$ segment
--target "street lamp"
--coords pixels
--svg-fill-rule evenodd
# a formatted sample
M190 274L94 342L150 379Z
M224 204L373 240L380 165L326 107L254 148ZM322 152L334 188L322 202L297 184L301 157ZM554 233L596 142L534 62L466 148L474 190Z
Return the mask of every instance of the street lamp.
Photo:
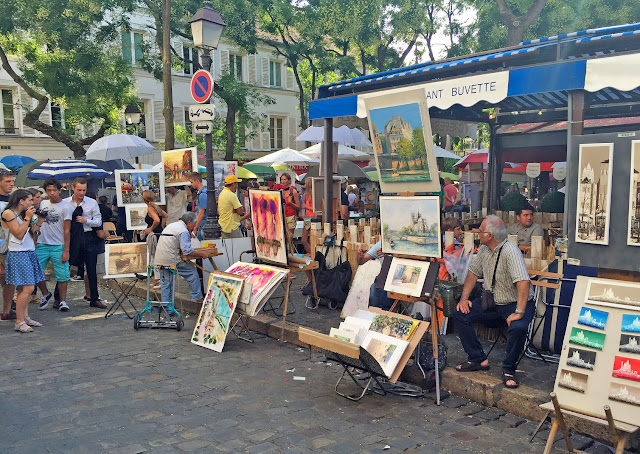
M140 109L137 104L133 104L126 107L125 111L125 115L126 123L130 125L134 124L136 125L140 123L142 111Z
M211 50L217 48L221 36L225 25L219 13L213 9L211 2L207 0L204 2L204 6L198 10L190 20L193 42L195 47L203 48L202 57L203 70L204 69L211 73L212 60L211 57ZM204 235L206 239L218 239L221 235L221 230L218 221L218 213L215 192L213 161L212 138L212 133L205 134L207 180L207 220L203 229Z

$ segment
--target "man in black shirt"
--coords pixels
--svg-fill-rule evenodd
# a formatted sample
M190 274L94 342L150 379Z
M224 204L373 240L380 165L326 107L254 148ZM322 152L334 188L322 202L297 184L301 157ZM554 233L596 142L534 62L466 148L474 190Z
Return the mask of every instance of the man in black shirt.
M340 198L341 196L340 206L339 219L341 219L347 223L349 219L349 203L348 196L346 193L347 184L348 180L347 177L340 177L341 181L341 185Z

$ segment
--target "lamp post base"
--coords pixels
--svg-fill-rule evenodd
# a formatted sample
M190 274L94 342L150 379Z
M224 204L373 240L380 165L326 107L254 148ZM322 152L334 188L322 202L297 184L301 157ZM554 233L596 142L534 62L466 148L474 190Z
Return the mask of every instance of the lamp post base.
M217 216L212 219L208 219L203 227L203 232L205 240L220 239L221 237L221 228L218 222Z

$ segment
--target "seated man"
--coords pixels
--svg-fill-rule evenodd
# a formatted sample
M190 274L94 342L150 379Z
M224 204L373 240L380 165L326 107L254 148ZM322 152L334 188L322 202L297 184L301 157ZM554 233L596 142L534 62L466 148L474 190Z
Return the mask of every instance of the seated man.
M154 265L167 267L160 269L161 299L163 303L172 302L173 276L169 266L176 266L177 271L189 284L192 301L201 301L203 297L198 273L194 265L181 259L181 255L190 255L194 257L206 257L206 252L195 251L191 245L191 232L193 231L197 220L197 215L193 212L187 212L177 221L166 226L158 240L154 258Z
M473 323L504 319L508 326L508 331L505 357L502 364L502 380L507 388L516 388L519 384L515 376L516 363L524 347L528 327L533 317L535 310L532 287L522 254L517 246L507 241L507 231L501 219L491 215L482 222L479 235L481 245L475 258L470 264L460 301L454 314L455 326L464 349L468 356L468 361L457 366L456 370L463 372L489 369L488 359L474 331ZM483 310L481 297L469 302L469 298L478 278L484 278L484 289L492 291L495 303L494 309Z
M376 288L376 282L375 279L370 289L369 307L377 307L386 310L390 310L392 303L385 290ZM358 264L361 265L377 257L382 263L384 256L381 247L382 245L380 240L376 244L371 247L369 251L361 249L358 252Z
M531 246L531 236L544 236L544 231L540 225L533 223L533 216L534 208L529 203L525 203L516 210L516 215L517 223L509 227L507 231L507 235L518 235L518 246L524 245L525 246Z

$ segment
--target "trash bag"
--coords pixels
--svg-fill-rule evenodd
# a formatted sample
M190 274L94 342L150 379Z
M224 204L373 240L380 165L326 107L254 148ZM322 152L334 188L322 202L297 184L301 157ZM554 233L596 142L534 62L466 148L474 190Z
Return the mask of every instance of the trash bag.
M338 263L335 267L328 269L326 263L326 254L329 248L325 248L325 253L317 251L314 259L319 263L319 267L314 272L318 297L336 302L339 306L343 305L347 297L349 290L349 286L352 274L351 266L349 262L343 262L342 257L339 258ZM303 295L308 296L313 295L313 287L310 281L303 290ZM343 247L341 243L340 248Z

